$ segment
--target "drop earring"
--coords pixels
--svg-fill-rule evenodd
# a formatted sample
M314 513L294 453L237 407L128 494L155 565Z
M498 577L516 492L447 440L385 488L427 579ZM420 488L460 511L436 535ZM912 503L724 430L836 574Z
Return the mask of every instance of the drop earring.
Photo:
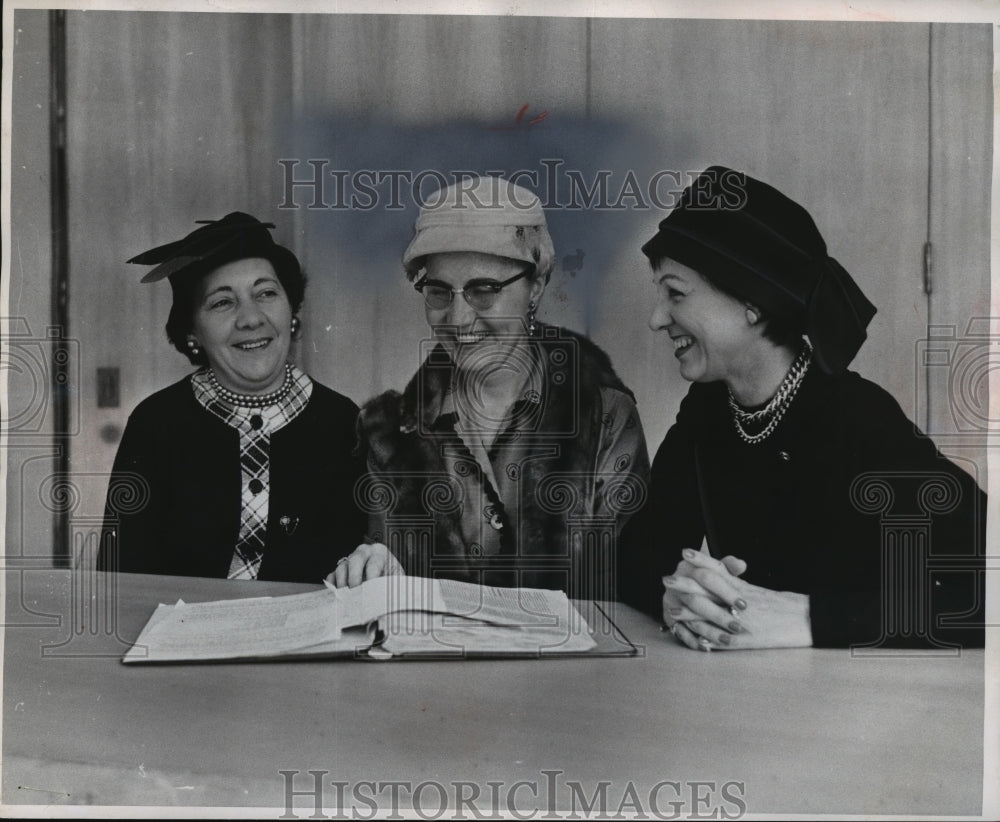
M530 336L534 336L537 330L535 321L536 305L534 301L530 301L527 314L528 334Z
M191 355L197 357L201 352L201 351L197 344L197 341L193 339L187 339L187 346Z
M301 328L301 322L298 316L293 316L291 320L291 336L294 337L298 334Z

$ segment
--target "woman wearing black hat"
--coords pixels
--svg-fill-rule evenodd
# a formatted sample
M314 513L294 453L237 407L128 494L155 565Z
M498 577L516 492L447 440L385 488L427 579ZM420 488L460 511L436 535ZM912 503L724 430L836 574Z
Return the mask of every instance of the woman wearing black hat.
M365 522L353 502L353 487L361 469L354 452L356 405L347 398L315 382L289 361L290 343L302 327L297 314L303 302L305 280L295 255L272 240L269 225L237 211L198 229L181 240L141 254L129 262L158 265L142 281L170 280L174 299L166 327L168 338L200 370L140 403L129 418L113 467L98 569L225 578L319 582L359 541Z
M659 615L679 641L693 648L981 645L984 637L974 614L982 599L981 567L985 524L985 497L969 476L942 457L930 440L918 432L886 391L846 369L861 345L875 310L848 273L830 255L808 212L770 186L729 169L714 166L698 176L643 250L650 260L658 296L649 326L668 334L683 377L693 383L654 461L649 507L633 520L620 574L626 598ZM931 574L927 553L942 559L952 573Z

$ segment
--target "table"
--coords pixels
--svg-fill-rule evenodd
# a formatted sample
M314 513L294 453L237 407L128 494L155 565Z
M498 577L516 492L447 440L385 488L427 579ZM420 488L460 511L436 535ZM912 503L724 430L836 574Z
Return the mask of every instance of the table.
M309 818L318 797L329 819L340 796L365 819L375 801L388 810L416 803L428 819L476 793L475 807L542 816L550 805L565 813L604 801L606 813L658 810L662 817L713 812L725 819L749 813L981 814L983 737L983 652L970 650L956 657L855 658L848 651L808 650L698 653L678 646L650 618L618 605L615 621L644 652L639 658L439 662L316 661L131 667L118 660L158 603L303 592L316 586L34 569L8 572L3 676L3 804L267 807Z

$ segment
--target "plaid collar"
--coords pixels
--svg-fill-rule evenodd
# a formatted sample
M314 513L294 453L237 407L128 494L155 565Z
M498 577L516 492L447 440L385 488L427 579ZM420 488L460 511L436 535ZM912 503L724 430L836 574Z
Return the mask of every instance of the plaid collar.
M211 383L208 367L201 369L190 377L195 398L205 409L242 434L253 436L269 435L282 428L297 417L305 408L311 396L313 384L310 378L296 366L292 365L292 386L288 394L277 403L261 408L246 408L228 403L216 392ZM262 420L263 425L259 422L254 426L255 418Z

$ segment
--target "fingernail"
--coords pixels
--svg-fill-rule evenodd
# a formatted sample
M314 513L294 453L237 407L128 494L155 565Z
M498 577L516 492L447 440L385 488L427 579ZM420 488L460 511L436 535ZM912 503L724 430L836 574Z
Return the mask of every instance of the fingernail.
M668 613L672 616L676 617L682 615L683 609L679 607L672 607L668 609Z
M722 644L727 646L731 644L731 637L727 634L722 634L718 637L718 641Z
M691 549L684 549L682 552L682 556L687 559L691 560L695 558L695 552Z
M747 605L746 601L741 598L734 601L734 606L740 610L747 610Z
M663 584L668 587L672 587L676 585L676 579L672 576L665 576L662 580Z
M739 622L734 620L729 623L728 628L730 632L737 634L741 633L745 630L743 625Z

